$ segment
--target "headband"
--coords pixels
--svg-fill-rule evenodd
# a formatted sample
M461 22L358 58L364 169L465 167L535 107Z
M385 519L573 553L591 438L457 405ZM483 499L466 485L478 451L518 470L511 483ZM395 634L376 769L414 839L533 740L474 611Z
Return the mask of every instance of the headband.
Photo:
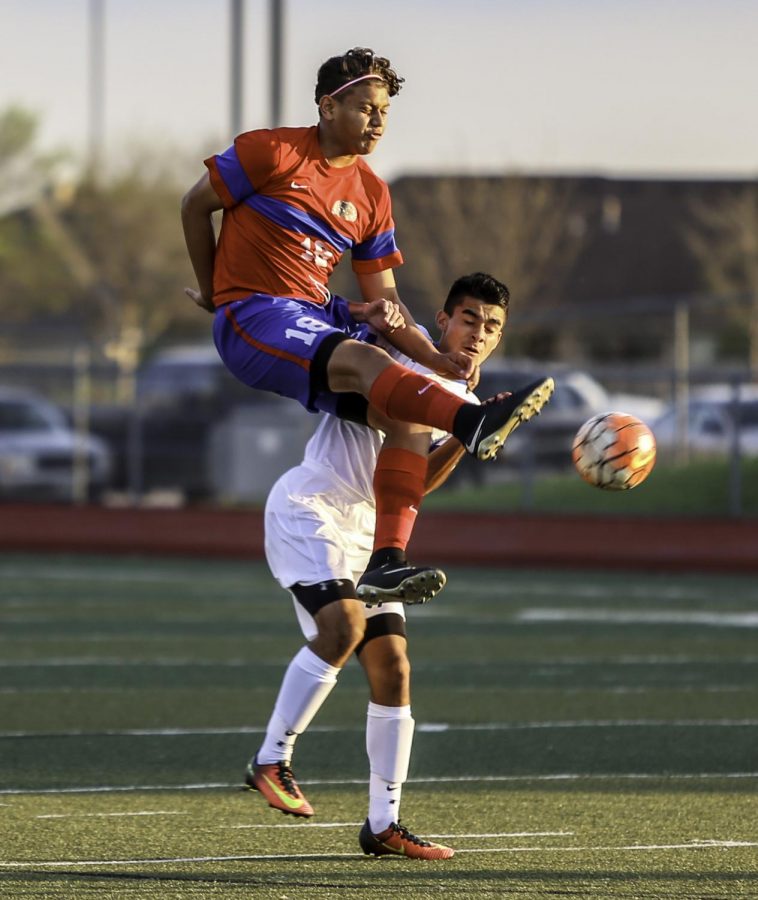
M383 82L385 82L381 75L375 74L366 74L351 80L339 87L327 96L331 97L335 97L335 95L359 82L369 79L377 79Z

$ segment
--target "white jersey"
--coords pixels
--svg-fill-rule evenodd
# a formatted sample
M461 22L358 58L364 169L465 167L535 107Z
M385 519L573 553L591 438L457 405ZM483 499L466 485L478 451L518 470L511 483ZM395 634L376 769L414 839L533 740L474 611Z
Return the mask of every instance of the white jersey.
M270 492L265 509L265 548L267 560L274 576L285 589L295 583L311 584L334 579L348 579L356 582L363 573L372 549L375 524L374 470L384 437L381 432L325 415L307 445L303 462L280 477ZM390 354L404 365L443 383L446 388L473 403L480 403L463 381L457 382L443 379L389 347ZM432 433L432 443L448 438L442 431Z

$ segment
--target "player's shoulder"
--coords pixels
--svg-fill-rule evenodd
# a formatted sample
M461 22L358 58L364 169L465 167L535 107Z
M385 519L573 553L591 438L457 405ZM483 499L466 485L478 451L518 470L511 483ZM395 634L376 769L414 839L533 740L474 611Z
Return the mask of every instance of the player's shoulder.
M235 145L246 147L254 146L260 148L268 147L283 155L293 153L304 155L307 151L307 147L313 136L314 127L281 127L272 129L264 128L250 130L239 135L235 140Z
M234 141L235 152L243 165L250 169L267 168L274 168L280 156L280 142L274 130L270 129L254 129L238 135Z
M378 199L389 195L389 187L386 181L379 176L363 158L359 156L355 162L356 172L359 176L367 193L372 196Z
M283 142L290 143L296 143L303 139L312 135L316 131L316 126L308 126L296 127L282 126L273 128L261 128L251 129L240 134L238 138L270 137Z
M316 126L309 126L295 127L282 126L270 130L282 144L286 146L299 146L310 141L315 137L316 131Z
M280 148L280 160L278 168L280 172L286 175L300 169L304 165L312 169L321 156L318 144L317 126L307 126L305 127L283 127L275 129Z

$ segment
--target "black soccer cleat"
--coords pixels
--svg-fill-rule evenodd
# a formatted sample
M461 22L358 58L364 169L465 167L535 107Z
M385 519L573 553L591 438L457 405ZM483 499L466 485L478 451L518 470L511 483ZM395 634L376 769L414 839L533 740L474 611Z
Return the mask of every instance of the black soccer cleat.
M472 421L474 412L465 406L459 411L452 433L463 445L467 452L481 460L488 460L494 458L509 435L521 424L540 412L552 395L555 385L552 377L546 377L538 380L514 392L508 397L477 407L478 416Z
M394 561L389 561L364 573L357 585L357 597L369 606L374 606L381 603L400 600L409 606L429 602L444 586L447 580L444 571L433 567L419 567Z

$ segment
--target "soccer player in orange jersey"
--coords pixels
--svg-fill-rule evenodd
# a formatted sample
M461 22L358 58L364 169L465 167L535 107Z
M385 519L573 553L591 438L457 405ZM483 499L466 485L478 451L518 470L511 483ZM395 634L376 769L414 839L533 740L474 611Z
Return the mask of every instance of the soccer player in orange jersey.
M231 148L206 160L207 173L184 195L182 210L185 238L200 290L186 289L196 303L214 313L214 340L225 365L245 384L294 398L308 409L375 426L379 420L394 422L377 461L374 483L378 506L374 550L358 589L360 596L371 603L394 596L410 603L429 598L444 584L445 574L436 568L408 566L405 551L423 493L427 463L423 433L411 423L451 432L474 457L491 459L513 429L539 411L554 390L552 378L544 378L483 410L453 394L434 381L399 364L383 350L365 341L369 325L409 358L444 376L466 378L472 374L471 360L462 353L439 351L420 330L398 296L392 270L403 261L395 242L389 190L363 159L375 149L385 130L390 103L403 82L387 60L361 47L327 60L319 69L315 97L320 116L317 126L253 131L238 136ZM329 292L328 276L348 249L363 302L350 302ZM216 241L211 215L223 208L222 228Z

